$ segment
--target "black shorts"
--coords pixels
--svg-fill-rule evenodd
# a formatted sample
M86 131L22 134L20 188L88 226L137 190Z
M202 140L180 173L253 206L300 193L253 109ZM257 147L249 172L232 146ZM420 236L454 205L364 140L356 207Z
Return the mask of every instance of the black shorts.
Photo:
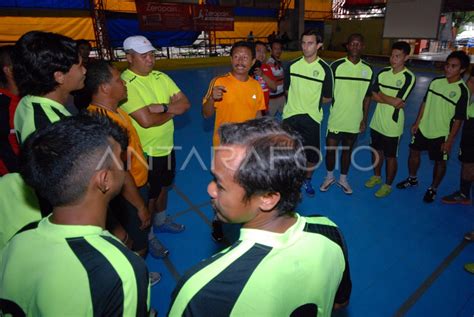
M305 148L305 152L307 161L311 163L316 164L320 161L321 157L320 146L320 124L312 119L309 115L305 114L298 114L283 120L283 124L287 125L292 129L300 134L303 140L303 145Z
M419 129L412 138L410 145L409 144L410 149L417 151L428 151L430 160L439 161L448 160L449 157L447 153L443 153L441 150L441 146L445 141L446 137L441 137L433 139L429 139L424 136Z
M175 156L175 152L173 149L170 154L166 156L160 157L149 157L149 166L148 181L150 185L150 189L148 198L153 199L157 198L160 194L163 187L167 187L172 184L175 176L176 163Z
M459 153L458 157L461 162L466 163L474 163L474 147L462 147L459 149Z
M378 151L382 151L385 157L392 158L396 158L398 155L399 137L389 137L382 134L372 129L371 129L370 133L371 137L371 147Z
M325 138L334 140L339 144L345 145L349 144L352 146L354 145L356 140L357 140L358 134L359 133L340 132L336 133L331 131L328 128L327 137Z

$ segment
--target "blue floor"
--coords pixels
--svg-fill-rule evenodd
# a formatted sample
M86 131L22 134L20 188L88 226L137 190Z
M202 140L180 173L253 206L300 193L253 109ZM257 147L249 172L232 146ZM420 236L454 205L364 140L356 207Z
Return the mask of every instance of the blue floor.
M353 195L347 197L338 186L332 186L326 194L318 192L313 199L305 197L297 210L302 214L325 214L339 225L345 235L348 244L353 288L350 305L333 316L474 316L474 276L464 272L463 264L474 259L474 243L467 243L462 240L464 233L474 229L474 206L448 206L441 203L439 198L458 188L460 164L457 158L458 142L449 161L447 174L438 191L439 196L434 203L429 205L422 202L422 197L431 180L433 165L424 154L419 173L420 186L402 191L395 188L390 196L384 199L377 199L374 195L375 190L366 189L363 184L372 174L371 170L361 170L351 167L349 179L354 191ZM210 224L212 213L206 188L210 178L209 169L210 165L213 119L204 120L201 115L201 101L213 76L229 71L226 66L202 69L167 71L191 101L191 109L182 116L175 118L175 144L177 148L177 173L174 189L170 192L168 212L179 222L185 224L187 229L181 234L162 234L158 237L171 251L167 260L158 260L148 257L146 262L151 270L162 272L162 281L152 288L151 304L163 317L168 311L171 293L178 279L187 269L222 248L210 239ZM431 79L440 75L433 72L416 72L417 78L416 86L407 102L405 132L401 140L399 155L399 169L395 183L407 176L408 145L410 138L409 128L414 121L420 104ZM362 169L370 165L370 152L362 148L355 157L355 161ZM317 188L324 178L325 168L322 164L314 173L313 182ZM359 137L358 146L369 145L369 133L365 132ZM227 236L229 240L237 235L238 229L234 226L227 226ZM327 119L327 113L322 127L324 132ZM371 112L375 109L372 103Z

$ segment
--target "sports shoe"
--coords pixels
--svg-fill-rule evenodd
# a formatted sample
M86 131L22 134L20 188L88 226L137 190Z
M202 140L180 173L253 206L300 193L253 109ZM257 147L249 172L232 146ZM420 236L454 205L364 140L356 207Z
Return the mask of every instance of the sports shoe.
M158 272L149 272L150 287L151 286L153 286L157 284L161 279L161 274Z
M155 236L153 238L149 240L149 252L154 258L161 259L166 258L169 254L169 250L164 247L159 240L157 240Z
M465 270L470 273L473 274L474 274L474 263L468 263L464 265Z
M365 182L365 187L370 188L372 188L376 186L377 185L382 183L382 180L380 176L375 176L374 174L369 180Z
M223 241L224 237L222 226L222 222L218 220L213 220L212 223L212 230L211 235L213 239L215 242L219 242Z
M429 187L425 193L424 198L423 196L423 201L427 203L431 203L435 200L436 196L436 191L430 187Z
M470 232L469 232L464 235L464 239L468 241L474 241L474 231Z
M345 194L349 195L353 193L352 189L347 180L342 180L340 179L337 183L338 186L342 189Z
M404 180L401 182L397 183L396 187L399 189L405 189L409 187L416 186L418 185L418 181L419 180L408 177L408 178Z
M383 198L387 196L391 193L392 190L390 185L384 184L375 192L375 196L378 198Z
M156 231L156 232L167 233L179 233L185 230L185 226L183 224L179 224L172 221L172 219L168 216L167 216L165 221L162 225L158 225L156 220L157 220L156 216L154 219L154 223L153 224Z
M313 188L311 183L311 179L305 179L303 185L303 187L306 193L309 197L314 197L315 193L314 189Z
M445 196L441 199L442 202L446 204L454 204L471 205L472 202L470 198L469 200L464 194L459 191L457 191L449 195Z
M329 177L331 178L326 177L324 181L319 188L321 192L326 192L332 184L333 185L336 181L334 177Z

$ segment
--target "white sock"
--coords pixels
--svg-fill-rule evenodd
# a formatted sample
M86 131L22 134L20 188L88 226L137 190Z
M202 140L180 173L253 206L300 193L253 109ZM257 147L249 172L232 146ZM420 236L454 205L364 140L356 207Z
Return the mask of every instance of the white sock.
M159 226L165 223L166 219L166 210L159 212L157 212L154 216L154 217L153 221L156 226Z
M343 182L347 182L347 175L343 174L341 174L340 177L340 181Z
M327 176L325 176L329 179L334 178L334 172L332 171L327 171Z

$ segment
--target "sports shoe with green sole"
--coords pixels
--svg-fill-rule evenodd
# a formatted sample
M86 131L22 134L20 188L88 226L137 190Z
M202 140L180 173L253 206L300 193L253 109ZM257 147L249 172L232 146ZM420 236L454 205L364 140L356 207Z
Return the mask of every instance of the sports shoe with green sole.
M465 270L470 273L473 274L474 274L474 263L468 263L464 265Z
M376 186L377 185L382 183L382 180L380 176L375 176L374 174L369 180L365 182L365 187L370 188L372 188Z
M387 196L391 193L392 190L390 185L384 184L375 192L375 196L378 198L383 198Z

